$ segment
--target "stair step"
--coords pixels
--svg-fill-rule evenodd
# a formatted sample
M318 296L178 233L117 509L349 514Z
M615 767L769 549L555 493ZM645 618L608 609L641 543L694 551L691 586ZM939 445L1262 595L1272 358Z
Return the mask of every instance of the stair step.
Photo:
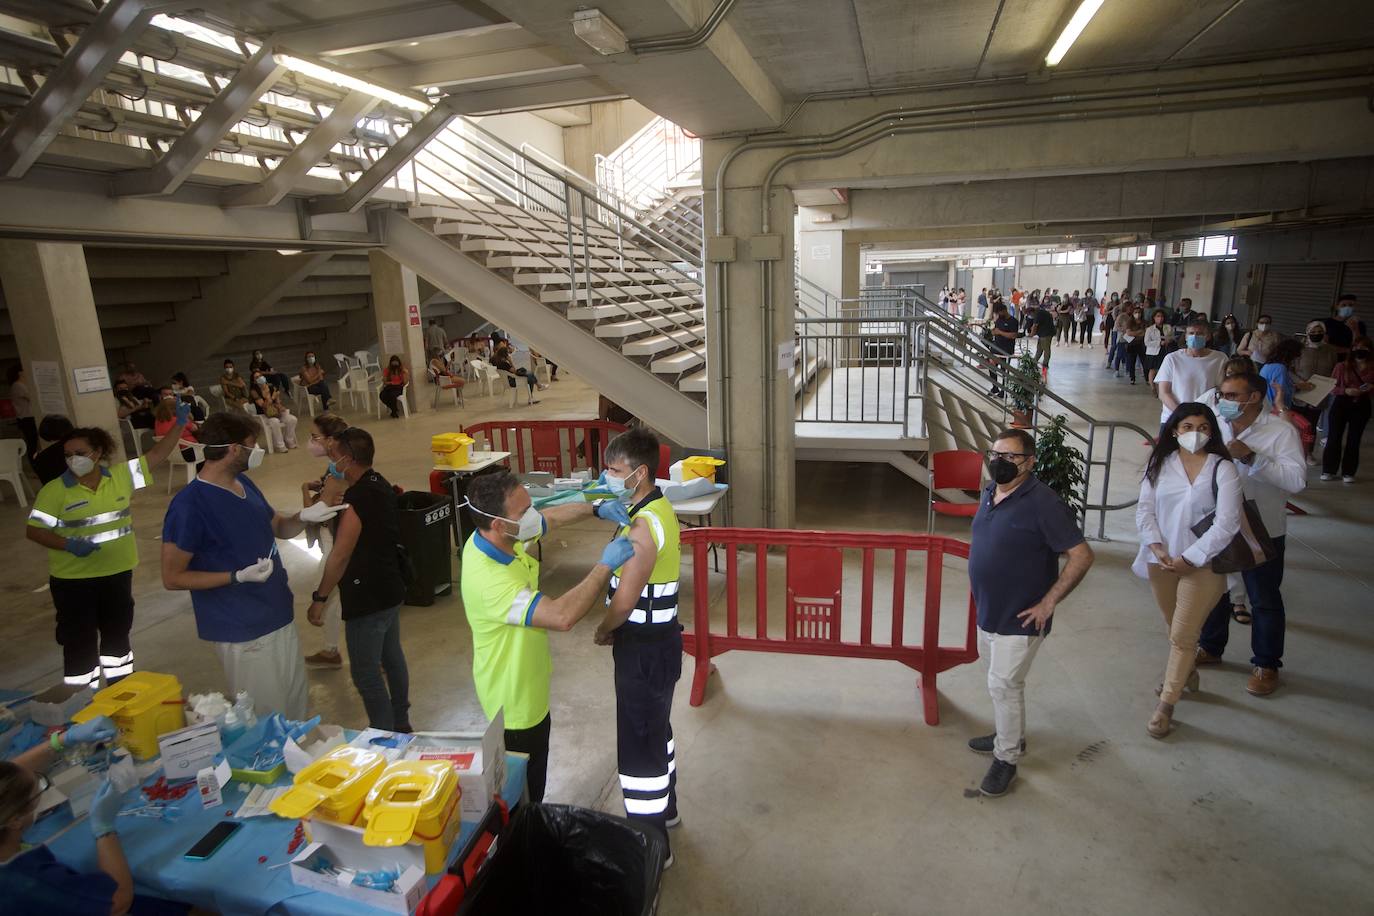
M686 393L706 393L708 386L708 374L707 370L703 369L680 380L678 384L678 389Z
M656 359L650 363L650 371L660 374L679 374L703 365L705 361L705 344L683 350L669 356Z
M506 254L525 255L534 254L567 257L568 251L566 243L556 244L547 240L537 241L508 239L504 238L462 238L457 246L462 252L490 252ZM612 259L617 257L621 254L616 249L597 245L589 245L585 250L579 245L574 244L574 252L579 263L584 255L596 258Z
M687 327L703 320L704 310L699 309L694 311L682 311L650 315L645 317L601 324L594 327L594 335L599 338L621 338L649 331L680 326Z
M691 283L669 284L634 284L614 285L608 282L600 281L594 274L590 291L592 299L611 300L666 296L675 294L689 296L700 294L700 288ZM540 301L548 303L579 301L583 300L583 288L580 284L577 289L559 288L551 288L542 290L539 295Z
M535 269L543 271L565 271L570 263L564 247L562 257L546 257L538 255L515 255L501 254L489 256L485 262L488 267L494 269L510 268L519 269ZM636 248L626 252L626 258L605 259L594 257L588 259L592 270L623 270L629 268L653 271L672 270L670 263L659 260ZM585 269L581 258L575 258L572 263L577 270Z
M684 330L673 329L665 333L625 343L621 347L622 354L629 356L651 356L683 346L698 345L704 338L706 325L692 325Z
M594 286L601 282L627 283L659 280L661 275L653 271L620 271L592 265L590 269L592 271L591 284ZM569 272L543 271L529 271L517 270L512 281L517 285L549 285L568 284L570 280ZM574 273L575 280L580 287L585 277L584 270L579 266Z
M562 231L564 220L559 214L549 213L537 216L517 208L506 210L493 210L482 204L477 204L470 207L448 207L430 206L412 207L408 214L416 221L439 220L445 228L455 225L466 225L481 228L496 226L529 229ZM618 236L614 230L589 220L586 227L587 234L614 239ZM582 230L581 219L574 221L573 231L579 234Z
M699 300L688 296L674 296L670 297L657 297L650 301L638 300L627 300L623 302L611 302L588 306L582 305L568 307L565 317L573 321L614 319L631 314L662 311L665 306L688 307L701 304Z

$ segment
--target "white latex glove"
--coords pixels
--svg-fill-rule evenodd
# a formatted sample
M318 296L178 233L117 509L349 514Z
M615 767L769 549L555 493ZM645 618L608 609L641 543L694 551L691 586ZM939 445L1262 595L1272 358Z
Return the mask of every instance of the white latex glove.
M273 573L274 565L272 558L268 557L259 559L256 563L239 570L234 574L235 583L261 583L267 581Z
M321 523L329 520L346 508L346 504L341 503L332 507L320 501L302 509L299 514L300 521L308 523Z

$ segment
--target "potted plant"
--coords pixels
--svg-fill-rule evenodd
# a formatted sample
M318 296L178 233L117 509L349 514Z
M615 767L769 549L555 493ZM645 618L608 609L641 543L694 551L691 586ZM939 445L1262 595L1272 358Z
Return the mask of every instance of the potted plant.
M1038 437L1034 472L1040 481L1055 491L1076 515L1082 512L1085 500L1085 456L1080 450L1067 443L1066 416L1057 414Z
M1020 428L1031 427L1031 416L1038 398L1041 375L1035 358L1028 353L1022 352L1019 357L1015 366L1008 368L1006 389L1012 403L1012 426Z

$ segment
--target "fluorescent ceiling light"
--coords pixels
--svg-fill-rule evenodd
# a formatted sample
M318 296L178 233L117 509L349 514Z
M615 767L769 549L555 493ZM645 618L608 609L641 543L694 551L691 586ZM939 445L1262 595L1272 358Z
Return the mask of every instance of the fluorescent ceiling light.
M399 107L422 113L430 111L431 105L425 100L393 90L385 88L343 72L326 67L300 58L278 53L273 58L281 65L292 71L329 84L352 91L362 92Z
M575 35L599 53L606 56L626 52L628 48L628 41L622 30L607 16L597 8L574 10L572 23Z
M279 255L288 256L297 255L302 253L302 249L275 249Z
M1103 4L1104 0L1083 0L1045 58L1046 66L1057 66Z

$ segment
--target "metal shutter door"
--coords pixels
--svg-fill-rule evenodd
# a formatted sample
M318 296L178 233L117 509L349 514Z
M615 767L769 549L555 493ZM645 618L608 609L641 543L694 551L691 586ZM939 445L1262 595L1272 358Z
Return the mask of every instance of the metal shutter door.
M1328 316L1336 293L1337 263L1320 264L1269 264L1265 266L1263 285L1260 300L1260 311L1255 314L1256 319L1261 313L1271 315L1278 333L1291 335L1304 331L1307 321Z
M1361 305L1360 314L1367 322L1368 316L1374 308L1374 260L1363 262L1348 262L1343 265L1343 272L1338 293L1349 293L1357 296Z

